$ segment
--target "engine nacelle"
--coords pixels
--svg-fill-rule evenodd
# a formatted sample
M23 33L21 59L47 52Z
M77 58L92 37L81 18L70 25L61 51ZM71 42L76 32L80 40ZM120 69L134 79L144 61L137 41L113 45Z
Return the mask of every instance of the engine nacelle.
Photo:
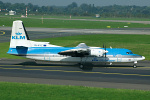
M90 54L91 56L95 56L99 57L103 56L103 55L105 52L105 50L101 49L92 49L90 50Z

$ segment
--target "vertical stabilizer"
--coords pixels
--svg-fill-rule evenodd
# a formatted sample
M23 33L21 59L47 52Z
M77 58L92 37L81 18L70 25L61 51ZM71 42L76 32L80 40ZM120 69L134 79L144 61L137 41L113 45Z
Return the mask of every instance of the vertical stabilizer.
M18 20L17 21L13 21L12 29L10 43L10 48L16 48L16 46L20 46L29 47L31 46L29 39L29 38L26 31L22 21Z

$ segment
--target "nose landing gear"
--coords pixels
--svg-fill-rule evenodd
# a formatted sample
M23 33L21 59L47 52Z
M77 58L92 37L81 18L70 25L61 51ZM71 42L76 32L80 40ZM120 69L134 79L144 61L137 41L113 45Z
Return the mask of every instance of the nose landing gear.
M133 64L133 68L137 68L137 65L135 64Z
M137 64L136 66L137 62L136 60L133 65L133 68L137 68Z

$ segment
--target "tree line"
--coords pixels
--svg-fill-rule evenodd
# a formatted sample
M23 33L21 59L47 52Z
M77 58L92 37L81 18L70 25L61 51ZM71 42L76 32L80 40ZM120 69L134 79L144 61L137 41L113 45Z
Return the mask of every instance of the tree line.
M93 4L88 4L84 3L80 5L79 5L75 2L73 2L67 6L42 6L34 5L31 3L26 4L22 3L17 3L13 4L9 3L3 3L1 0L0 2L0 14L8 13L8 11L12 10L17 12L18 16L20 14L24 14L25 16L26 6L28 9L28 14L43 15L43 14L52 15L65 15L82 16L95 16L95 14L100 14L101 17L124 17L129 18L133 17L144 18L149 18L150 16L150 7L146 6L134 6L136 5L130 6L113 5L107 6L96 6Z

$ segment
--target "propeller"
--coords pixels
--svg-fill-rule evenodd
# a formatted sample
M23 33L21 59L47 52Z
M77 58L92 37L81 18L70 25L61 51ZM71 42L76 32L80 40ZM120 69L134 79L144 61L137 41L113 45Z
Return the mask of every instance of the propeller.
M106 50L106 45L103 44L104 52L105 61L106 63L106 58L107 54L105 54L109 52Z
M103 49L104 47L104 42L103 44Z
M107 54L106 48L106 44L105 46L105 51L104 55L105 53L105 59L106 57L106 52Z
M106 44L105 46L103 42L104 54L105 59L106 58L106 54L108 51L106 49Z

